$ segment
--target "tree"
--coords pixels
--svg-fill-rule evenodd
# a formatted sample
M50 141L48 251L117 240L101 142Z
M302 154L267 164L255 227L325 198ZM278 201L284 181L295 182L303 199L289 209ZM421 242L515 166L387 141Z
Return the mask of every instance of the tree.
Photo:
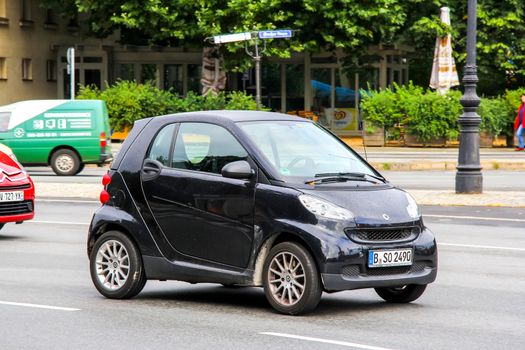
M309 0L192 0L154 0L146 2L139 0L71 0L80 12L87 13L90 17L91 29L96 33L106 34L117 27L140 31L150 38L151 42L169 45L202 47L206 39L216 34L266 29L287 28L297 30L291 40L275 40L268 48L268 54L286 57L293 51L312 51L342 49L347 52L363 52L369 44L391 42L395 39L397 31L402 27L406 19L403 0L384 0L362 1L340 0L327 1ZM247 62L244 55L234 55L244 48L241 43L222 45L221 52L228 55L229 69L244 69ZM65 4L62 0L44 0L49 5Z
M478 23L477 58L479 81L478 92L493 95L502 93L505 88L513 88L523 85L525 74L525 23L523 19L525 15L525 7L522 0L479 0L477 9ZM453 39L453 43L457 65L461 69L465 62L466 56L466 27L467 1L452 1L440 0L430 1L423 0L407 3L406 11L410 14L403 30L403 40L412 43L418 54L413 58L411 72L421 72L420 77L412 75L420 85L427 84L430 74L435 36L451 32ZM439 23L439 10L440 6L448 6L451 10L451 27L447 28Z

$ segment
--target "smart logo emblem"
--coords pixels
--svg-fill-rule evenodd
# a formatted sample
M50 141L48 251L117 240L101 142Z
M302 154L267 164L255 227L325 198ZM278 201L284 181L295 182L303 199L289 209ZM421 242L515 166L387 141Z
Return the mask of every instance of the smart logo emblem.
M387 220L386 221L390 220L390 216L385 213L383 214L382 215L383 219Z
M14 131L14 135L16 138L20 138L24 136L25 134L25 130L21 128L16 128Z

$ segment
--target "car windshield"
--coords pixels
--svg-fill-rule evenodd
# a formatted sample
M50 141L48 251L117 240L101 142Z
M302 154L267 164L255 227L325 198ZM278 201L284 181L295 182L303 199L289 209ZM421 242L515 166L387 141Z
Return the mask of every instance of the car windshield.
M282 177L286 181L293 182L332 176L337 177L362 174L378 176L373 170L331 134L316 124L308 122L296 121L255 121L237 123Z

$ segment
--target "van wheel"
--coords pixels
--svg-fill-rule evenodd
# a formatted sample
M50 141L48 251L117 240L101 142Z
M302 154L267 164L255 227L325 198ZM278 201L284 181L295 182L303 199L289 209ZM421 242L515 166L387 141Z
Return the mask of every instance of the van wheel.
M90 270L92 281L99 292L107 298L118 299L124 299L136 296L143 288L147 280L145 274L141 256L137 247L131 239L121 232L117 231L108 231L101 236L95 243L90 255Z
M272 248L265 262L263 270L263 280L265 295L270 304L278 311L285 314L296 315L308 313L316 308L320 300L322 292L321 284L319 274L315 263L309 252L299 244L291 242L285 242L279 244Z
M85 167L85 163L81 163L79 167L79 168L75 174L76 175L83 171Z
M80 167L81 163L77 153L69 149L59 149L52 154L51 159L51 166L53 170L57 175L62 176L68 176L75 175L78 171Z
M388 302L393 303L408 303L414 301L420 297L426 289L427 285L406 285L398 287L389 287L375 288L376 293L383 299Z

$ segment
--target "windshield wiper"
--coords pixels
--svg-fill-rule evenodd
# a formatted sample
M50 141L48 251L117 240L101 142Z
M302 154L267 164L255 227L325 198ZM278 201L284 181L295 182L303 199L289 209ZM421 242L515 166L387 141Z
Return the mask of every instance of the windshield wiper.
M369 174L363 173L341 172L336 173L323 173L315 174L315 179L310 179L305 181L306 184L313 184L318 183L335 182L358 181L364 181L371 182L377 184L377 182L370 179L371 178L385 183L386 181L384 178Z

